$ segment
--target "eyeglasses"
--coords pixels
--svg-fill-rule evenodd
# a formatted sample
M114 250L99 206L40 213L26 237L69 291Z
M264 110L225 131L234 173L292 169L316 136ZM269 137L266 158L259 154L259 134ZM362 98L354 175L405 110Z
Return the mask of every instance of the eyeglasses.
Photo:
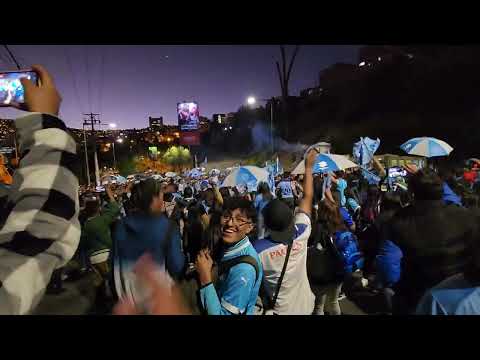
M222 224L226 224L230 222L231 219L233 224L233 225L237 227L240 227L247 224L251 224L251 222L239 217L235 218L231 215L233 214L222 214L221 216L221 220Z

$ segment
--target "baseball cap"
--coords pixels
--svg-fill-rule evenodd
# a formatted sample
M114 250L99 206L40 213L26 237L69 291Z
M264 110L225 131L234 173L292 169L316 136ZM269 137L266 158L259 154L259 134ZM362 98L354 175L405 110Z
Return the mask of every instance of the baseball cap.
M264 223L270 234L273 241L285 244L289 244L293 242L295 234L295 226L294 217L291 209L285 203L275 198L274 200L270 201L263 210Z

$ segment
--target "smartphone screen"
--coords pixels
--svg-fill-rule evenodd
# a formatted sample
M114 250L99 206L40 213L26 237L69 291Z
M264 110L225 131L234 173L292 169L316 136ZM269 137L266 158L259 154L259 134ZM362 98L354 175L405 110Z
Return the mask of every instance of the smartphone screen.
M26 78L37 84L37 74L32 71L18 71L16 72L0 72L0 106L9 106L13 103L16 103L20 104L24 103L24 89L20 81L21 78Z

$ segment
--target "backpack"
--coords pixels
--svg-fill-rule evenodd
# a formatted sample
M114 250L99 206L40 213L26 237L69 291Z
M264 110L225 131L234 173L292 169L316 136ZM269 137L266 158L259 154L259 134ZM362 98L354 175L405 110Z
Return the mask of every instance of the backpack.
M359 248L357 239L354 234L348 231L343 231L345 232L335 234L334 245L338 257L343 265L343 269L342 269L345 274L349 274L362 269L364 264L364 257L362 253Z
M307 252L307 274L310 284L315 285L323 285L333 283L337 279L339 271L343 268L343 264L341 264L334 248L333 240L323 228L317 226L316 230L318 231L313 241L312 245L309 246Z

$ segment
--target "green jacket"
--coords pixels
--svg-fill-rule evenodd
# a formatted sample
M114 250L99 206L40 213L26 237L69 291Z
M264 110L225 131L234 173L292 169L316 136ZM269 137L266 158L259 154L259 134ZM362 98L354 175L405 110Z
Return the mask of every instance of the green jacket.
M111 231L110 228L112 224L116 221L120 213L120 206L115 202L110 202L105 206L100 215L89 219L85 223L82 233L82 239L84 242L86 250L89 255L97 251L107 249L111 249L112 245Z

